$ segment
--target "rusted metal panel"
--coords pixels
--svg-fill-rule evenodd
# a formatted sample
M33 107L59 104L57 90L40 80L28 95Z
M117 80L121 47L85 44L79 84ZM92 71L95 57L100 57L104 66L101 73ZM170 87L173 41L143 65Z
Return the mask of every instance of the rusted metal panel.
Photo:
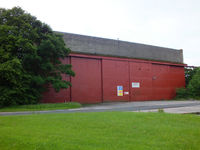
M124 61L106 60L102 60L103 67L102 72L103 70L103 100L106 101L129 101L129 74L128 61ZM117 86L122 86L123 88L123 96L117 96Z
M72 57L71 61L73 70L76 74L76 76L71 78L72 85L71 90L71 101L83 103L97 103L102 102L102 98L101 79L101 60L99 59L89 59L74 57Z

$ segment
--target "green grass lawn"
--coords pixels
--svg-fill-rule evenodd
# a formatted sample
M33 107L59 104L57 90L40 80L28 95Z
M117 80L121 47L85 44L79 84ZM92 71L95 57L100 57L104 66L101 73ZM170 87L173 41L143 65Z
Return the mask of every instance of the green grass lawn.
M99 112L97 113L77 113L55 114L38 114L32 115L10 116L0 116L0 149L3 150L200 150L200 116L194 115L183 115L160 113L144 113L122 112Z
M74 102L70 102L68 103L56 103L46 104L42 104L26 105L12 106L8 107L0 108L0 112L9 112L24 111L36 111L47 110L51 110L64 109L77 108L81 107L81 104Z

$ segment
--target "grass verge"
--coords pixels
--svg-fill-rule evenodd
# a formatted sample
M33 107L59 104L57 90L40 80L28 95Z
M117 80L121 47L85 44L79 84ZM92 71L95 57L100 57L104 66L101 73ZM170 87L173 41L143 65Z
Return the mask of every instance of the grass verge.
M12 106L8 107L0 108L0 112L10 112L25 111L36 111L47 110L51 110L64 109L77 108L81 107L81 104L74 102L71 102L67 103L54 103L42 104L26 105Z
M24 149L33 150L37 149L38 150L199 150L200 136L200 117L196 115L183 115L177 114L155 113L144 113L122 112L102 112L98 113L77 113L55 114L41 114L18 116L0 116L0 146L1 150L20 150Z

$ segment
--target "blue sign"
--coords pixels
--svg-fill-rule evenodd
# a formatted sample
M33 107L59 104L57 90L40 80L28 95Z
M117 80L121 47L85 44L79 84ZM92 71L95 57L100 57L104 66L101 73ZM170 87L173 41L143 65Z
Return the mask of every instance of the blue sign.
M123 90L123 86L117 86L117 90Z

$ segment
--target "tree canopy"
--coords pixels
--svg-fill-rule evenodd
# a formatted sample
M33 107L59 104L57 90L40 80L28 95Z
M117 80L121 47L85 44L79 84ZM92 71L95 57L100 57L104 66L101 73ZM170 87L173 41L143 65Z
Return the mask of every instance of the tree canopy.
M192 76L191 80L190 80L188 85L187 88L189 91L191 97L199 99L200 97L200 68L196 68L195 71L194 75Z
M190 81L196 73L198 69L198 67L185 67L185 77L186 87L187 87Z
M62 88L68 88L71 84L70 82L62 79L62 75L68 75L74 76L75 74L71 69L71 64L62 64L61 59L65 58L70 53L70 49L66 47L62 36L52 31L52 30L47 24L43 23L33 16L18 7L15 7L11 9L6 9L0 8L0 106L12 105L17 104L24 104L37 103L41 97L42 92L44 92L49 85L53 85L52 86L57 92Z
M190 99L200 99L200 68L198 67L186 67L185 70L185 75L186 87L181 88L177 89L177 94L176 98L181 99L179 98Z

